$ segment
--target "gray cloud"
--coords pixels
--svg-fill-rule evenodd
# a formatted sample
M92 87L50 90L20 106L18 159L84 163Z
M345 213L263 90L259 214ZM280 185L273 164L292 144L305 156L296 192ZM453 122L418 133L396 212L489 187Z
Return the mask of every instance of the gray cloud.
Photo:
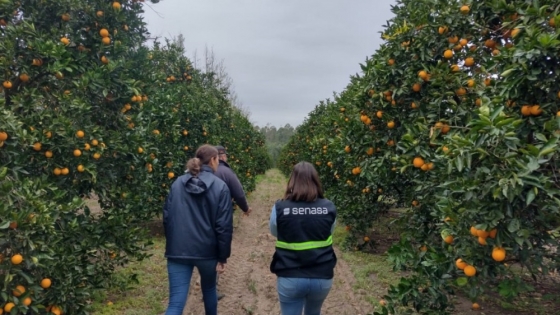
M381 45L379 30L391 16L390 7L394 0L351 1L333 0L197 0L164 0L159 3L146 8L145 19L152 36L173 37L180 33L184 34L187 53L191 56L196 50L200 56L206 46L212 48L218 59L223 59L228 73L234 81L235 90L244 106L251 112L251 120L262 127L268 123L279 127L287 123L294 125L299 125L320 100L332 97L333 92L340 92L348 85L350 76L360 71L359 65Z

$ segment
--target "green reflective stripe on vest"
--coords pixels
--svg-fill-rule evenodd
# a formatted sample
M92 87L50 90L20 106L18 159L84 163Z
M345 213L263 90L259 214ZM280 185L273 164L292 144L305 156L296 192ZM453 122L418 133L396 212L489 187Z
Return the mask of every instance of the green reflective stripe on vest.
M298 250L296 251L306 250L324 247L332 245L332 234L327 240L321 241L313 241L298 243L288 243L280 241L276 241L276 247L291 250Z

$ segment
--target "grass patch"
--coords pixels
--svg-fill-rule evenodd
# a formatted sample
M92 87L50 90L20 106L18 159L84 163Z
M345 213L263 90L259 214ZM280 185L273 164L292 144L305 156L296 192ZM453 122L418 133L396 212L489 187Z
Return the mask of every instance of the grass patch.
M126 267L119 270L113 275L120 285L110 289L96 292L93 297L93 302L91 308L91 314L96 315L156 315L164 312L166 305L162 302L168 298L168 285L166 263L164 256L165 240L162 236L153 239L154 243L147 252L153 256L143 261L130 263ZM137 283L125 280L136 274Z

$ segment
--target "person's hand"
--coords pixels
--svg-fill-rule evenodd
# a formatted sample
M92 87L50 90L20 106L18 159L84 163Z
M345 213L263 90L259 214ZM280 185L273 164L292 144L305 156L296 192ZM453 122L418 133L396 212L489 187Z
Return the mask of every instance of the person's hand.
M221 274L225 272L226 267L226 263L221 263L219 261L216 267L216 270L218 274Z
M250 206L246 212L243 212L244 217L245 216L249 216L250 212L251 214L252 208L251 210Z

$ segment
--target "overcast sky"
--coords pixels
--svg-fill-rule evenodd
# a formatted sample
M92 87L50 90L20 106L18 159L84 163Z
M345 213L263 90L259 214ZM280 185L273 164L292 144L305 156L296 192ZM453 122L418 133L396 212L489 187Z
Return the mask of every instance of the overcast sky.
M270 124L279 127L288 123L294 126L299 125L313 108L322 100L332 98L333 92L340 92L348 85L350 75L360 72L359 63L363 63L366 57L372 55L381 43L379 31L391 16L390 5L395 4L393 0L198 0L163 0L159 3L145 8L145 18L151 36L173 37L181 33L185 36L185 47L190 58L196 50L200 56L206 47L212 48L217 59L223 60L227 71L233 80L235 90L244 107L249 109L251 121L260 126Z

